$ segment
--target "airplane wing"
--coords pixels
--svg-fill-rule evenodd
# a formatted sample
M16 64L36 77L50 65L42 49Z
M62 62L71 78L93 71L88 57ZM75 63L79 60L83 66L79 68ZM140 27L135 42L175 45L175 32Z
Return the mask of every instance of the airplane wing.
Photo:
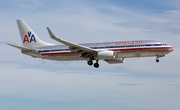
M95 50L88 47L77 44L67 41L64 40L56 37L48 27L47 28L48 32L51 38L59 42L68 46L69 46L69 48L73 50L73 49L77 49L82 51L82 50L86 52L99 52Z
M28 51L32 51L32 49L26 48L19 46L18 46L11 44L6 44L8 45L16 48L21 50Z

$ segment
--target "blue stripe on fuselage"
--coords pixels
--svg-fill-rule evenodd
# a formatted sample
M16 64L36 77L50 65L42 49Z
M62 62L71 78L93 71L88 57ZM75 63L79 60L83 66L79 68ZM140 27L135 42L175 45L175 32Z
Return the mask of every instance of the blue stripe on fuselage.
M143 47L156 46L162 46L162 44L140 44L138 45L125 45L113 46L109 46L95 47L91 47L89 48L96 49L107 49L120 48L134 47ZM64 51L69 51L71 50L66 48L64 49L56 49L44 50L40 50L38 51L39 53L44 52L51 52Z

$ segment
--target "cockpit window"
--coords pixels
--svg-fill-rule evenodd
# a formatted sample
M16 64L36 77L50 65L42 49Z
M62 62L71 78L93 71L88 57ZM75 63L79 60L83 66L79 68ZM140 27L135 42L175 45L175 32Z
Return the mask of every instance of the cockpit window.
M164 43L163 43L162 45L168 45Z

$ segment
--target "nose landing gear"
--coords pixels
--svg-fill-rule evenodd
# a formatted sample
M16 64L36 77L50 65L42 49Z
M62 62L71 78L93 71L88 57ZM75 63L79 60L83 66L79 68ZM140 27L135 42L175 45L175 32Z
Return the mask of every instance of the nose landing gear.
M166 56L164 55L157 55L156 60L157 64L159 62L159 58L162 57Z
M159 61L158 57L156 60L157 64Z

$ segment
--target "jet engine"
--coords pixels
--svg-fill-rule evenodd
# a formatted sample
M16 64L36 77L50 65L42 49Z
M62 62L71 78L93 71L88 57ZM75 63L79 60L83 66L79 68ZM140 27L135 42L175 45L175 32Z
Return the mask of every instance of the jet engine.
M124 63L124 58L118 58L114 59L106 59L105 61L109 63L110 64L111 64Z
M98 52L98 59L111 59L115 58L115 54L117 54L113 51L102 51Z

